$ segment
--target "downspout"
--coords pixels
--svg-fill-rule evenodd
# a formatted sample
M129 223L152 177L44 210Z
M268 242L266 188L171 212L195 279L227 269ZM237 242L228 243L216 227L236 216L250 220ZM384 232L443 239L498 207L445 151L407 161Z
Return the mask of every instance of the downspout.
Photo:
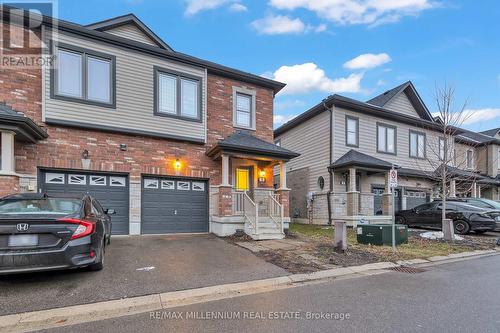
M332 169L330 169L331 164L333 163L332 158L332 151L333 147L332 142L333 135L332 132L333 110L333 103L331 108L328 108L326 104L325 100L323 100L323 105L325 109L330 111L329 132L329 163L328 167L329 177L329 189L327 193L327 199L328 221L328 225L332 225L332 214L331 199L331 195L333 191L333 174Z

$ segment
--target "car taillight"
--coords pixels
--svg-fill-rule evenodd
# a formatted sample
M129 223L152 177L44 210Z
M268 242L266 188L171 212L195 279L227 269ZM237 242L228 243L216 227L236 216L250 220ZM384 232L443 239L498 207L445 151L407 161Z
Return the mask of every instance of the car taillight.
M87 236L93 233L94 229L94 223L87 221L74 218L63 218L58 220L59 221L64 223L77 224L78 226L71 237L71 240Z

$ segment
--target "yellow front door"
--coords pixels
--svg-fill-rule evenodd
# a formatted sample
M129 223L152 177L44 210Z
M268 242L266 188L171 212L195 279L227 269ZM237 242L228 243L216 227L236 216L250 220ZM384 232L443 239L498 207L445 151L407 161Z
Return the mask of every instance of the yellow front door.
M250 187L250 181L249 176L250 174L249 169L236 168L236 189L239 191L249 191Z

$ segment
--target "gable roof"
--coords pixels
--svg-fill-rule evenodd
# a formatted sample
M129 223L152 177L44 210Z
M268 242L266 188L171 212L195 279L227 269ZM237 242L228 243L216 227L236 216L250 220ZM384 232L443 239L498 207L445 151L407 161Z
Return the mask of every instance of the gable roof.
M374 157L360 152L356 150L352 149L342 156L329 166L329 169L336 169L349 166L370 167L382 169L392 169L392 164L388 162Z
M488 130L479 132L479 133L489 136L494 137L500 130L500 128L495 128Z
M410 102L421 118L430 121L434 121L434 117L430 113L425 104L419 95L416 89L411 81L408 81L375 97L367 101L366 103L377 106L381 107L385 107L397 96L402 93L405 93L410 101Z
M120 16L93 23L85 26L86 28L104 32L124 25L131 24L137 27L141 31L159 47L169 51L173 51L173 49L158 36L150 29L138 18L134 14L130 13L125 15Z
M251 153L265 156L289 159L299 156L300 154L296 153L272 143L263 140L252 135L247 131L241 130L237 130L226 138L220 141L211 149L207 153L208 156L212 157L217 155L220 151L239 153Z
M0 129L12 131L16 133L16 138L24 142L36 143L38 140L42 140L48 137L48 135L46 131L35 123L32 119L26 116L22 113L14 110L9 106L3 103L0 103Z

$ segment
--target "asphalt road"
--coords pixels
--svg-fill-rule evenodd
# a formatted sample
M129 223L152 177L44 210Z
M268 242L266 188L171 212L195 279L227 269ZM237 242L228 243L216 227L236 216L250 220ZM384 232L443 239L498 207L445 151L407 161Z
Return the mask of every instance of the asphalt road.
M164 311L162 315L171 319L152 319L149 313L66 327L50 332L262 332L441 332L500 332L500 288L498 288L500 275L500 255L463 261L428 268L426 272L415 274L393 272L377 275L339 280L266 293L211 302ZM205 319L186 319L187 315L207 316L206 311L228 316L232 313L239 313L240 319L211 320ZM345 319L306 319L307 311L318 314L335 313ZM285 319L270 319L269 312L298 312L299 319L290 319L298 314L274 314ZM175 315L183 318L172 319Z
M247 250L229 243L213 235L180 235L176 236L145 236L113 238L106 255L105 269L96 273L85 270L76 270L4 276L0 276L0 315L61 307L156 293L179 290L288 275L286 271L257 257Z

